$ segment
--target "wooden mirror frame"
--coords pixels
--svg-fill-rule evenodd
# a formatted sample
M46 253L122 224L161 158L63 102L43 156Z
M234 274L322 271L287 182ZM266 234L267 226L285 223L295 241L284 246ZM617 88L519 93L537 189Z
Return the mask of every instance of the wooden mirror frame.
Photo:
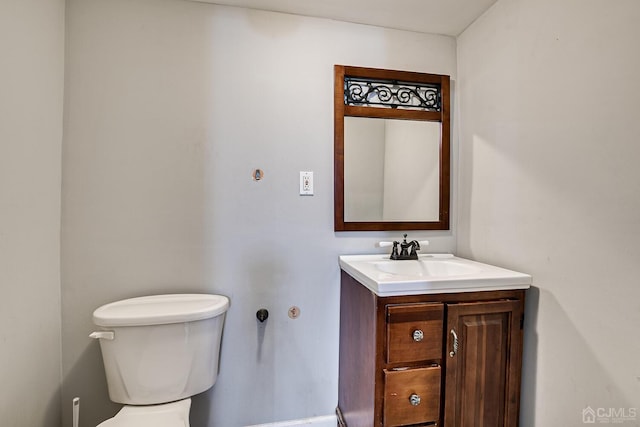
M449 230L450 185L450 76L444 75L335 65L334 94L334 231L431 230ZM439 183L439 221L416 221L412 222L396 221L361 222L350 221L346 222L344 218L344 116L431 121L441 122L440 156L439 161L440 170ZM435 84L440 85L441 95L441 111L431 111L397 108L345 105L345 90L344 86L345 76L396 81Z

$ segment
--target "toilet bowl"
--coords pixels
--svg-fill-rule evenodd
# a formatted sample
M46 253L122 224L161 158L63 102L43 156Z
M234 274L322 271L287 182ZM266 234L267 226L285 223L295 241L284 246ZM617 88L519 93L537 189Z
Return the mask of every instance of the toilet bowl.
M112 418L101 423L96 427L189 427L189 414L191 402L190 398L167 404L144 406L125 406Z
M220 347L225 316L230 300L225 296L204 294L172 294L133 298L104 305L93 312L93 321L100 329L89 336L99 340L106 374L109 396L112 401L126 405L112 418L101 423L98 427L189 427L190 397L207 390L213 386L218 376Z

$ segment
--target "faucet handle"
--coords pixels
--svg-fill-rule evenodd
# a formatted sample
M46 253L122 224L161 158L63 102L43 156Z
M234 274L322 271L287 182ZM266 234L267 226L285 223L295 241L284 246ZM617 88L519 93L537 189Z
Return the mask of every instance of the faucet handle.
M380 241L375 244L375 247L383 248L384 247L389 247L393 246L394 242L388 241Z
M416 255L416 250L421 250L423 246L427 246L429 245L429 241L419 241L415 240L410 243L411 245L411 256Z
M399 259L398 248L399 242L395 241L392 242L388 241L380 241L375 244L376 247L380 247L380 248L393 246L391 254L390 259L394 260Z

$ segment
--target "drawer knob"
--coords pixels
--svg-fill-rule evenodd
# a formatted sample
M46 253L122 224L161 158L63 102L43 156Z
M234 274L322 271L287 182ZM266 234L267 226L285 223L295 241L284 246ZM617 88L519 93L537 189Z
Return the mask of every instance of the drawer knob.
M414 393L410 395L409 400L412 406L417 406L421 403L421 399L420 396Z
M418 330L414 330L412 336L414 341L419 342L423 340L424 336L424 334L422 330L416 329Z

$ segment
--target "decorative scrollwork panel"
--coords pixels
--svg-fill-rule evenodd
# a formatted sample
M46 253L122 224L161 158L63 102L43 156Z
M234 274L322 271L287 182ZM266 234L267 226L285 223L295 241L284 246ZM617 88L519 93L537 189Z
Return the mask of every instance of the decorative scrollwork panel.
M359 78L344 76L344 101L345 105L397 108L426 111L440 112L442 107L442 98L440 85L435 84L413 83L390 80Z

